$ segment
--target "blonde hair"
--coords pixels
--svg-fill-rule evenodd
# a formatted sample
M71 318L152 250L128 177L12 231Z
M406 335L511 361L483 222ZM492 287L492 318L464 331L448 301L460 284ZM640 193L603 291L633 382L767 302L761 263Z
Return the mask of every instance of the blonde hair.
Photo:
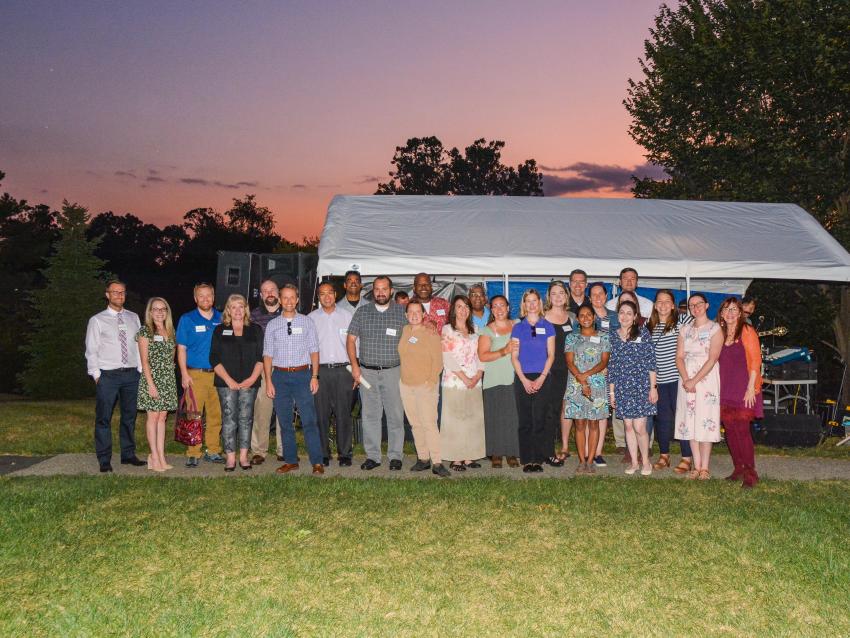
M529 295L533 295L537 296L538 300L541 300L541 296L539 292L534 288L530 288L523 293L520 305L520 310L519 315L521 319L526 317L527 314L525 305L526 299ZM542 311L540 313L542 316Z
M562 281L554 280L548 286L542 312L547 312L553 308L551 301L551 292L554 287L561 287L567 297L564 306L565 310L569 311L569 293L568 288Z
M232 325L232 319L230 311L230 308L233 303L240 302L242 303L245 309L244 320L244 325L250 325L250 310L246 298L240 294L231 294L226 301L222 315L222 323L226 325Z
M168 339L175 340L175 330L173 322L172 313L170 306L165 298L159 297L153 297L148 300L145 311L144 318L144 322L147 329L151 335L156 335L156 327L152 315L152 307L154 303L158 301L164 303L166 310L166 315L164 323Z

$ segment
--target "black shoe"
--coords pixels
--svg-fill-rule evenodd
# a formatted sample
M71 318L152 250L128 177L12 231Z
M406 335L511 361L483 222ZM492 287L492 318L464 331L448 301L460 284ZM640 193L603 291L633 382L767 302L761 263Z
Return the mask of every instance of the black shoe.
M372 470L380 466L382 464L380 463L368 458L365 462L361 464L360 468L363 470Z
M466 467L473 469L477 469L482 467L481 464L476 461L469 462L471 463L466 464Z
M534 465L529 463L524 465L522 471L525 473L531 473L535 471L534 469Z
M197 468L199 465L199 458L197 457L188 457L184 465L188 468Z
M330 463L330 458L328 457L323 457L323 461L322 462L325 467L329 467Z
M146 466L146 462L141 460L138 457L134 456L127 459L123 459L119 462L123 465L130 465L139 467L142 466Z
M431 469L432 469L432 473L438 476L443 478L450 477L451 473L445 467L442 463L438 464L434 464Z
M112 469L111 463L108 462L104 464L100 464L99 471L102 473L112 473L113 471L113 467Z
M240 461L240 468L244 471L253 469L253 467L250 463L247 465L242 465Z
M395 459L390 461L389 468L392 471L397 471L402 469L402 461L397 459Z
M537 463L533 465L533 472L538 473L543 472L543 468L541 464Z
M423 471L431 468L431 461L418 459L416 463L409 470L413 472Z
M225 472L234 472L235 470L235 465L230 467L229 466L225 466L224 469Z
M284 462L285 460L283 456L278 454L277 459L280 462Z
M553 467L562 467L564 464L564 460L560 459L556 457L550 457L544 462Z
M350 467L352 464L352 459L349 457L339 457L338 462L340 467Z

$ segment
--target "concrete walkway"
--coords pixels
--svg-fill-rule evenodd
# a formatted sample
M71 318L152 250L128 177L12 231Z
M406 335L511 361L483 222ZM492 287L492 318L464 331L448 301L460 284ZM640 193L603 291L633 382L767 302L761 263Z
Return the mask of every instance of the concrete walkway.
M756 457L757 468L762 478L784 480L850 480L850 460L818 458L767 456ZM113 458L112 464L116 475L127 476L157 476L163 478L187 478L198 477L233 478L275 474L275 469L282 464L273 457L268 457L265 463L246 472L237 467L234 473L225 473L222 465L202 461L199 467L191 469L184 466L185 457L172 455L167 458L175 468L163 473L149 471L146 467L122 466L118 457ZM99 468L94 454L60 454L7 473L10 476L99 475ZM451 480L490 477L518 479L557 478L570 478L574 475L578 460L572 456L561 469L544 466L544 473L524 474L520 468L491 469L489 461L481 461L482 468L452 473ZM438 479L430 471L413 473L408 470L417 459L407 455L402 471L389 471L386 458L382 466L369 472L361 470L359 466L366 459L355 457L352 467L339 467L334 459L323 477L410 479ZM649 477L643 477L638 473L632 476L626 476L619 457L607 457L609 467L597 469L597 475L621 477L630 480L645 480L649 478L682 479L669 469L655 472ZM731 457L719 454L712 457L711 466L713 478L722 478L732 472ZM303 459L301 468L289 475L311 476L310 465ZM280 479L285 480L287 475L280 475ZM673 457L673 462L678 462L678 457Z

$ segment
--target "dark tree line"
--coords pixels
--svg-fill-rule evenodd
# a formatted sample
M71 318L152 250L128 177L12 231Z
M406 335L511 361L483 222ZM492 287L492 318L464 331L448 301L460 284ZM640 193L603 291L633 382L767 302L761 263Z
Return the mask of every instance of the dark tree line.
M628 96L624 103L632 119L630 134L646 151L647 159L667 168L668 180L635 179L636 197L797 203L811 213L844 247L850 249L850 8L846 0L683 0L675 6L662 5L645 47L641 77L628 83ZM819 352L821 369L837 388L842 363L850 359L850 290L848 286L791 282L755 281L750 290L762 300L758 312L790 327L787 343L808 346ZM850 388L846 388L845 401L850 402Z
M182 223L158 227L131 214L119 215L106 211L90 218L84 208L67 203L60 212L43 205L32 205L5 192L0 199L0 292L7 301L10 315L0 328L0 392L14 392L24 387L32 394L38 394L31 385L23 382L21 375L37 350L43 358L55 348L78 361L84 346L76 330L70 330L65 343L33 344L33 331L46 312L61 324L80 314L86 318L106 305L102 295L95 295L93 307L86 283L62 279L75 258L86 265L84 278L97 271L101 281L114 276L128 284L128 307L142 315L147 298L157 295L168 299L176 315L192 308L192 287L199 281L215 282L218 251L275 252L316 251L318 238L303 238L300 243L287 241L274 231L274 215L268 208L258 205L253 194L234 200L231 208L223 212L208 208L193 209L184 215ZM89 245L96 264L83 255L86 249L81 243ZM73 258L63 254L64 249L72 250ZM45 276L52 273L51 281Z

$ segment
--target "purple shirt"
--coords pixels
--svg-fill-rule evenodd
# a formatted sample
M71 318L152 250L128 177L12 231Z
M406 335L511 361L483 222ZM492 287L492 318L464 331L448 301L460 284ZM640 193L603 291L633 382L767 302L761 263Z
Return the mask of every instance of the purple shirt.
M528 374L541 373L545 366L548 355L547 342L549 338L555 339L555 329L551 323L541 317L533 327L526 318L513 326L511 337L519 340L519 352L518 359L523 373Z

